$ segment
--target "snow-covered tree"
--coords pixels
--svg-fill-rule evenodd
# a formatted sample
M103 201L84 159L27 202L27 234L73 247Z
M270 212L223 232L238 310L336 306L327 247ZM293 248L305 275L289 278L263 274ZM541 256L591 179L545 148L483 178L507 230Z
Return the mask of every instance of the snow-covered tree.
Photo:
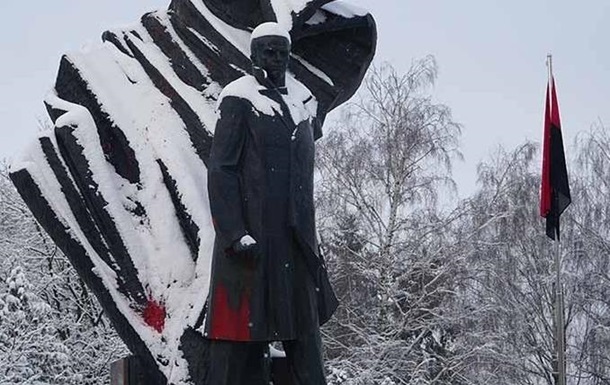
M511 151L499 148L491 159L479 166L479 191L464 204L468 215L460 227L459 238L465 253L466 266L470 279L464 282L457 297L471 308L470 319L464 324L458 345L471 347L476 352L466 374L474 383L489 384L556 385L555 323L556 295L555 244L546 237L543 222L538 211L540 177L537 144L526 143ZM575 160L569 166L573 203L562 217L562 233L561 252L567 347L567 384L593 385L604 384L609 380L610 347L608 286L610 218L607 203L610 175L610 138L603 129L580 134L577 145L567 150Z
M594 125L591 130L580 134L577 138L572 176L572 189L573 203L566 218L565 228L571 235L566 256L567 273L572 283L570 288L572 305L569 310L571 317L568 332L569 357L568 362L569 371L574 383L599 385L610 383L610 209L607 201L610 196L610 134L601 122Z
M86 288L63 255L41 230L8 179L5 167L0 172L0 384L105 384L109 382L108 371L110 362L128 354L124 346L111 327L95 299Z
M467 203L469 216L461 229L462 233L460 237L466 257L470 278L462 288L461 298L470 309L470 322L466 323L461 343L475 347L479 352L470 368L469 378L477 378L476 383L553 384L554 325L553 320L554 298L553 249L542 229L543 224L538 215L538 191L540 180L535 167L536 144L526 143L510 153L499 147L493 158L479 166L479 190Z
M68 349L59 336L54 324L54 314L50 306L36 295L31 284L27 280L22 268L18 266L11 270L7 279L5 290L0 296L0 363L0 372L3 376L3 383L10 384L68 384L77 383Z
M365 81L361 99L349 107L340 123L332 128L319 148L318 214L321 222L323 244L342 305L333 322L325 329L333 383L358 384L459 383L459 363L454 360L452 321L446 317L457 277L458 260L454 257L449 224L459 216L457 212L442 213L437 202L441 191L451 191L453 184L450 173L452 161L460 156L458 149L459 125L453 121L448 107L433 101L430 91L438 72L434 58L428 57L414 63L407 73L401 74L388 65L374 69Z

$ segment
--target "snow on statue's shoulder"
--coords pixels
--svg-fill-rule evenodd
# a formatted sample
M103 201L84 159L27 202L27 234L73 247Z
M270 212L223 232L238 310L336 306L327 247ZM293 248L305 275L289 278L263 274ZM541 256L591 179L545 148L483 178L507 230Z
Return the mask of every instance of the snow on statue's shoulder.
M224 88L219 97L218 102L218 108L226 97L234 97L246 100L251 104L256 113L272 116L277 114L281 114L282 108L278 103L260 92L266 89L252 75L246 75L232 82ZM315 98L307 87L295 79L291 74L287 74L286 79L286 86L289 92L283 98L294 122L298 124L315 116L317 109L317 102Z
M316 99L308 88L303 84L290 75L287 75L286 80L286 85L288 90L288 94L285 98L293 120L297 124L303 121L308 120L316 116L318 104Z
M260 93L260 91L265 89L252 75L246 75L232 82L225 87L221 93L218 100L218 108L225 97L236 97L249 101L257 112L267 115L272 116L277 112L281 111L281 108L279 104Z

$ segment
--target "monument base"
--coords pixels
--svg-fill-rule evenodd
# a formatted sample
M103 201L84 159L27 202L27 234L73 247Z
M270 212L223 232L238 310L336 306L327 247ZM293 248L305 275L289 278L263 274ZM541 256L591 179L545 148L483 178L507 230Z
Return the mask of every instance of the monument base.
M152 380L147 376L145 368L136 356L130 356L111 363L111 378L110 385L164 385L166 384L160 384Z
M139 359L135 356L130 356L111 363L111 385L166 385L160 384L147 377L145 367L141 364ZM273 385L295 385L292 380L286 358L282 357L273 357L271 367L271 377Z

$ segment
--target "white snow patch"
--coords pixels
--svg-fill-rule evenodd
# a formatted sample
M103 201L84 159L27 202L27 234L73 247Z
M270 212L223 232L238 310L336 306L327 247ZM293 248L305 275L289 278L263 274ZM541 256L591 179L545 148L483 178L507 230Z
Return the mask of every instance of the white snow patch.
M324 23L327 19L327 18L323 11L317 10L312 17L305 22L308 25L314 25Z
M327 83L332 86L334 86L334 83L330 77L325 73L305 60L305 59L295 54L290 55L305 67L311 72L318 77Z
M233 27L227 24L216 16L206 7L202 1L193 1L192 3L206 20L212 25L212 27L247 57L250 58L250 32Z
M283 28L279 23L271 22L267 22L259 25L254 29L251 35L251 41L261 37L268 36L277 36L286 38L291 43L291 38L288 30Z
M362 16L366 16L369 12L359 7L349 3L343 0L337 0L330 3L323 5L321 8L332 13L346 18L350 18Z
M303 10L312 0L271 0L271 4L277 19L278 23L284 27L289 31L292 29L292 13L297 14Z
M251 75L247 75L227 85L219 97L219 105L225 97L232 96L245 99L249 101L257 112L270 116L277 114L281 115L281 106L276 102L259 92L267 89L262 85ZM286 86L288 90L288 95L281 95L288 108L292 118L296 124L309 119L315 116L317 109L317 102L309 90L301 83L296 80L289 72L286 76Z
M279 104L265 96L261 95L259 91L267 89L259 83L252 75L246 75L234 81L225 87L221 93L218 100L218 107L223 99L230 96L246 99L251 103L256 110L266 115L272 116L276 113L281 113L281 108Z
M214 52L218 54L220 54L220 49L208 39L202 35L195 29L191 27L188 27L189 31L195 35L201 42Z
M316 116L317 110L317 102L311 93L309 89L299 82L291 75L287 73L286 80L286 85L288 89L288 95L282 95L283 98L289 109L292 119L297 125L301 122L311 119Z

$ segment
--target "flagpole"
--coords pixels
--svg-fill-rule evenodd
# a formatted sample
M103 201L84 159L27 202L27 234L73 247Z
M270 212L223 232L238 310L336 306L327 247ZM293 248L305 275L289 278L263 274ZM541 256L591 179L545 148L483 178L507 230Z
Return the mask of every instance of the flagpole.
M555 299L556 335L557 374L557 385L566 385L566 378L565 337L564 301L563 294L562 272L561 253L561 244L559 238L555 242L555 252L556 288Z
M556 273L555 292L555 344L557 361L555 370L557 371L557 381L556 385L566 385L566 364L565 353L566 349L565 344L565 319L562 276L561 247L559 233L557 237L555 244L555 269ZM552 88L553 71L552 54L547 54L547 61L549 84ZM558 199L558 196L554 196L553 199Z

